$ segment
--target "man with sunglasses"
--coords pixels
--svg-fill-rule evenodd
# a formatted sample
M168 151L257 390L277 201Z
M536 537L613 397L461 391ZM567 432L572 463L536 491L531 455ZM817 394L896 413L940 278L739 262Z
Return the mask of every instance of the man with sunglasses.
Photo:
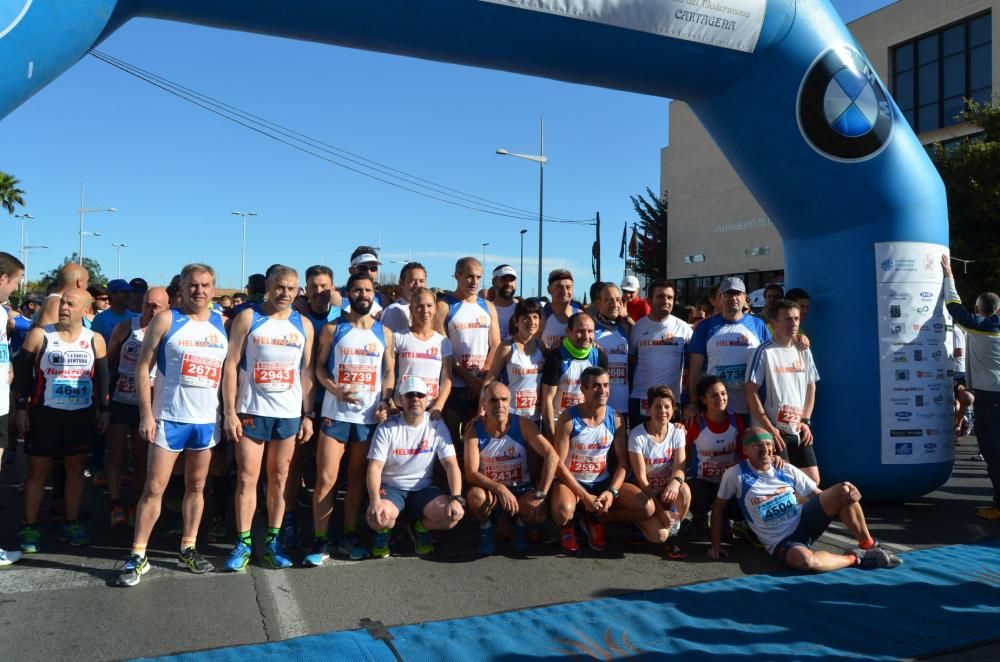
M461 493L462 476L450 435L442 420L432 420L427 411L427 387L425 381L410 374L403 377L397 389L400 399L401 413L390 418L376 429L368 455L367 488L370 503L366 515L367 522L375 532L372 553L373 558L384 558L390 555L389 544L390 533L400 514L406 514L410 521L409 530L417 555L425 556L435 551L430 531L452 529L464 516L465 500ZM447 477L449 495L432 484L433 462L435 455L442 466Z
M109 306L96 315L91 325L93 331L102 335L106 343L110 343L110 340L116 326L122 322L130 319L135 315L129 310L132 288L128 282L122 279L114 279L109 282L106 291L109 298Z
M379 319L383 309L389 304L378 290L378 283L379 267L383 264L378 258L378 252L376 248L369 246L359 246L352 252L349 270L350 275L362 274L370 277L375 289L375 297L369 314L375 319ZM346 288L338 293L341 295L341 307L346 312L350 312L351 306Z

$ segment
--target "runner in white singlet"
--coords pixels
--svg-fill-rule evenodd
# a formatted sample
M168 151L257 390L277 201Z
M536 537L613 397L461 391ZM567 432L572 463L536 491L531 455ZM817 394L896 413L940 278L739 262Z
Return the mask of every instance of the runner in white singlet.
M495 355L486 379L488 383L498 379L509 387L511 396L511 414L526 418L538 424L540 420L539 405L539 390L545 358L542 343L537 337L540 324L541 308L536 300L521 300L515 306L515 311L512 320L516 329L514 336L501 344Z
M118 578L119 585L135 586L150 568L146 555L146 547L154 525L159 518L163 494L179 453L185 452L185 507L178 565L198 574L210 572L214 566L197 551L197 535L204 506L203 487L207 478L212 448L218 441L218 418L219 390L228 344L222 317L211 310L215 287L215 272L209 265L189 263L181 272L179 285L180 307L156 315L147 329L136 365L136 385L140 414L139 435L149 443L148 477L138 506L132 552ZM150 371L155 364L157 372L154 385L150 383Z
M429 289L419 287L412 291L409 308L412 323L410 327L395 335L396 371L400 377L410 375L421 379L426 383L428 399L425 406L432 420L439 419L450 395L452 387L452 368L453 362L450 341L432 328L437 299Z
M247 309L235 316L230 329L230 344L224 368L224 432L235 444L238 479L235 497L235 517L237 540L226 564L227 571L243 571L252 557L250 529L257 504L258 483L267 443L267 524L263 561L272 568L287 568L293 564L278 538L285 509L285 483L296 443L308 440L312 436L313 373L312 358L313 326L290 307L300 287L297 272L290 267L279 265L269 268L265 284L267 297L258 309Z
M509 339L513 333L510 323L518 300L516 296L518 279L517 271L510 265L503 263L493 270L492 277L493 303L497 312L501 342Z
M551 301L544 309L544 320L542 324L541 338L545 346L550 350L559 346L566 333L566 329L569 318L574 314L582 311L582 307L573 300L573 293L574 283L572 274L566 269L555 269L548 275L548 291Z
M629 414L629 377L628 373L629 353L629 337L632 325L625 308L619 288L612 283L605 283L599 291L596 303L595 320L595 344L603 350L608 358L608 367L611 378L611 393L609 405L624 417Z
M480 524L480 555L491 555L495 547L496 516L503 512L513 518L514 547L520 553L528 551L527 524L542 524L547 516L545 500L551 488L559 462L558 454L531 421L511 412L511 391L503 383L491 382L484 389L481 397L484 414L466 430L465 476L469 487L467 494L468 508ZM533 450L541 459L541 470L536 484L532 479L529 467L529 450Z
M406 332L409 328L412 321L410 304L415 291L426 286L426 269L418 262L409 262L401 268L399 279L400 294L396 301L386 307L379 319L387 327L395 334Z

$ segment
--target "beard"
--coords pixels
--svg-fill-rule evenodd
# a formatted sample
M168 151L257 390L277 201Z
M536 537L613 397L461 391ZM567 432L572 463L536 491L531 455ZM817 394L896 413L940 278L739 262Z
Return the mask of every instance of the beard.
M371 311L372 301L362 300L358 299L358 300L351 301L351 311L363 315L367 315Z

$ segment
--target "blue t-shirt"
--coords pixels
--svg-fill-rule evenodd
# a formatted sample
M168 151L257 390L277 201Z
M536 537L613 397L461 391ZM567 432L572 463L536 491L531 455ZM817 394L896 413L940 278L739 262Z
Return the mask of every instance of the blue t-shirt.
M121 313L117 313L110 308L108 308L96 315L91 324L91 330L102 335L106 343L110 342L114 329L120 322L130 320L137 315L127 309Z
M689 346L689 353L705 356L704 375L716 375L725 383L728 393L730 409L734 412L742 414L749 413L743 389L746 381L746 366L755 348L770 339L771 335L765 322L756 316L745 314L738 320L728 321L719 313L699 323L695 328Z

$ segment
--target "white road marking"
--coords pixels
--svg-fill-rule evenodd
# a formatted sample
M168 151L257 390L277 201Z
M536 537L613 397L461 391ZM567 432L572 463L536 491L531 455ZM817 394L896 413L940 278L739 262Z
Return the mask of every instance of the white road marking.
M847 532L846 527L837 523L832 523L822 537L831 539L847 547L848 549L857 547L857 541L852 537L831 532L830 530L835 528L839 531ZM892 552L906 552L913 551L913 548L902 544L890 543L879 541L880 546Z

